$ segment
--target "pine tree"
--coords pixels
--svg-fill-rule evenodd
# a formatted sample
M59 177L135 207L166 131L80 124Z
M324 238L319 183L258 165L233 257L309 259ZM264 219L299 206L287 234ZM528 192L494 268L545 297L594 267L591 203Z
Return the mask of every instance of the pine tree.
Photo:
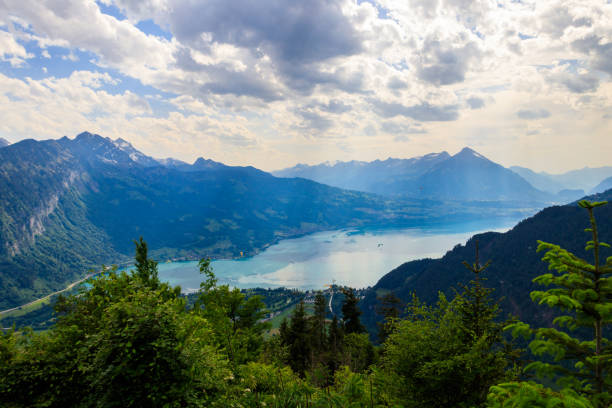
M344 334L357 333L361 333L365 332L365 327L361 324L360 319L361 312L357 305L359 300L356 296L354 291L352 288L342 289L342 293L344 294L345 298L341 308L343 316L344 326Z
M303 377L307 369L310 365L310 348L308 320L306 317L303 300L296 307L292 315L289 327L286 345L289 347L289 364L293 371Z
M326 331L325 322L327 306L325 297L321 291L318 291L315 297L314 308L314 314L312 317L313 351L321 352L325 346L326 340Z
M383 321L377 323L378 329L378 338L379 342L383 343L391 332L394 324L399 317L402 304L401 300L392 292L389 292L382 297L378 298L380 304L377 308L377 313L383 317Z
M471 342L475 339L479 339L488 332L501 330L501 326L494 323L494 319L499 315L499 301L494 302L491 296L493 289L487 288L482 285L482 281L487 280L480 275L490 266L491 261L486 262L484 266L480 264L478 242L476 239L475 245L476 249L475 262L470 264L465 261L463 263L466 268L474 274L474 278L466 285L461 284L459 285L463 290L455 299L455 307L460 317L462 325L461 326L464 341Z
M330 350L328 360L328 366L331 372L335 372L335 371L339 366L344 334L340 322L335 314L330 325L328 338L327 342Z
M475 260L473 264L464 261L463 265L475 276L467 285L459 284L463 291L457 294L451 305L458 317L457 336L466 347L465 357L472 360L472 375L466 378L462 387L468 397L474 403L482 404L486 399L489 387L505 379L507 374L512 376L512 372L506 373L506 368L514 361L520 357L520 350L514 348L512 344L504 341L502 334L504 328L510 321L500 322L496 321L499 314L499 299L495 300L491 296L494 290L483 286L485 279L481 275L490 265L492 261L487 261L483 266L480 262L478 240L475 240Z
M577 204L588 211L590 226L585 231L591 233L591 239L587 243L585 249L593 253L593 264L554 244L538 241L538 251L546 251L543 260L549 263L549 269L556 272L542 275L534 279L535 283L554 287L545 291L535 291L530 294L535 302L565 311L566 314L555 318L553 323L560 328L566 327L568 331L551 328L531 329L527 324L520 322L509 326L514 335L535 336L529 346L532 352L537 356L549 355L553 362L536 361L528 365L525 369L534 371L538 376L556 378L561 387L568 388L589 399L595 407L608 407L612 402L612 348L610 342L604 335L604 331L612 322L612 257L608 257L604 264L601 260L601 250L610 246L600 240L593 209L608 203L583 200ZM509 392L515 384L507 384L497 388L496 392ZM591 333L586 341L582 338L587 331ZM577 329L582 329L577 333L570 333ZM521 399L516 394L512 398Z

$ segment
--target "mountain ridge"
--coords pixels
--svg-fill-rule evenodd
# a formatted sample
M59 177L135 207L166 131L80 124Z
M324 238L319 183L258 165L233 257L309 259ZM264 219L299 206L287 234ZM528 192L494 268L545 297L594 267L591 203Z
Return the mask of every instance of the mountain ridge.
M313 166L301 165L271 173L280 177L301 177L338 187L379 194L386 196L403 196L417 198L452 200L513 200L553 202L556 198L535 188L515 173L492 161L469 147L465 147L453 156L446 152L434 153L407 159L387 159L383 161L377 160L370 162L340 162L331 166L325 163Z
M559 174L552 174L545 172L536 172L528 168L517 166L511 166L510 169L528 181L535 187L541 190L556 194L563 190L583 190L582 195L594 192L594 187L608 177L612 177L612 166L594 167L596 168L586 167Z

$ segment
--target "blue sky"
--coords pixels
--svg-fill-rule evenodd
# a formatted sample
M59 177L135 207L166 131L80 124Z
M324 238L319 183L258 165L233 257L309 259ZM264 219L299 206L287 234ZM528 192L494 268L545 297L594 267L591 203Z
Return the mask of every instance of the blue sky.
M267 170L330 160L366 160L413 156L445 150L453 153L468 145L503 165L521 165L554 173L580 167L608 165L612 146L612 6L609 1L387 0L358 1L342 0L258 0L99 0L7 0L0 4L0 136L12 142L27 138L44 139L75 135L84 130L127 140L146 154L192 161L201 156L230 164L251 165Z

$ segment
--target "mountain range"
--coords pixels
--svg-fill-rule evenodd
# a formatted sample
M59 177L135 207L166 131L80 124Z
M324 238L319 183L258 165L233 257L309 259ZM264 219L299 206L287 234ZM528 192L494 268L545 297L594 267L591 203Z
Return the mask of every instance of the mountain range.
M524 202L531 201L546 203L566 202L580 197L585 194L583 188L569 188L576 185L582 187L585 183L579 183L581 175L587 173L587 179L601 181L605 174L612 174L612 168L592 169L566 173L563 184L552 176L533 172L531 170L517 167L509 169L493 162L472 149L466 147L456 154L451 156L447 152L435 153L409 159L388 159L383 161L377 160L370 162L356 161L318 164L313 166L301 164L293 167L273 172L277 177L300 177L342 188L374 193L392 197L401 196L439 200L481 200L502 201L515 200ZM545 181L547 176L550 180L550 186Z
M422 259L404 263L384 276L369 290L360 304L363 311L363 320L371 333L376 333L376 322L381 321L377 312L378 298L391 292L406 304L414 293L423 301L432 304L437 300L439 291L443 293L451 300L460 284L466 284L474 276L462 264L463 260L473 264L478 242L481 263L491 260L491 264L483 274L485 286L495 289L494 297L500 299L503 312L514 315L529 323L550 324L552 320L551 308L537 305L530 299L530 291L542 289L531 281L536 277L548 272L548 264L541 260L543 254L536 252L538 240L560 245L580 257L592 262L592 251L585 251L585 243L593 238L584 229L590 226L587 212L575 203L549 207L522 221L505 233L489 232L475 235L464 244L458 244L440 259ZM595 210L600 240L606 242L612 242L612 190L587 197L590 201L610 201L611 203ZM612 249L602 248L601 260L612 255Z
M0 148L3 147L7 146L11 143L9 142L7 142L9 141L5 139L0 137Z
M596 168L591 168L587 167L580 169L570 171L560 174L551 174L544 172L535 172L527 168L517 166L513 166L509 168L518 174L535 187L543 191L556 194L564 191L577 191L579 196L587 193L592 194L605 191L605 189L597 185L608 177L612 177L612 167L608 166Z
M250 255L281 239L317 231L367 225L386 226L412 226L494 216L516 216L533 211L523 206L517 209L502 203L451 204L425 200L391 199L368 193L340 189L301 178L279 178L252 167L234 167L203 158L189 164L174 159L158 160L141 153L125 140L108 138L86 132L75 137L41 141L26 140L0 148L0 289L4 295L0 300L0 307L10 307L58 289L84 275L87 268L99 267L102 263L119 263L132 257L134 239L144 236L155 259L198 259L206 256L221 258Z

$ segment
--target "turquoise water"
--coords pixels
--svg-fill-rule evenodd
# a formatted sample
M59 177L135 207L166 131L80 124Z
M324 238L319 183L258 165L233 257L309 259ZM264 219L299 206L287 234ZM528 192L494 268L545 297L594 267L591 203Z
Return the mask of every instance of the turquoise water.
M213 269L220 283L242 288L257 287L284 287L304 289L319 289L331 283L359 288L374 285L380 277L406 261L429 257L439 257L459 243L463 244L475 233L487 231L506 231L519 220L492 220L453 225L449 227L371 230L339 230L316 233L298 238L282 240L254 257L238 260L217 260L212 262ZM159 264L159 278L181 287L184 293L197 291L202 280L196 261Z

